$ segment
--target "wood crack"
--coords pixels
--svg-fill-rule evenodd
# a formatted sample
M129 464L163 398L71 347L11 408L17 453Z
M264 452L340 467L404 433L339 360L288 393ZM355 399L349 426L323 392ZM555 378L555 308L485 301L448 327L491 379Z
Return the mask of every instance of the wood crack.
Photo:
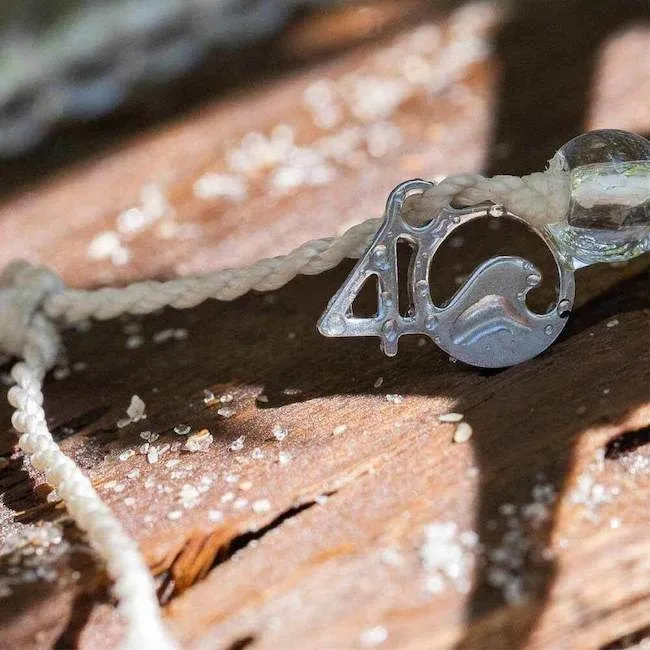
M614 460L631 453L643 446L650 444L650 425L639 429L623 432L607 442L605 449L605 458L609 460Z
M249 546L252 542L260 540L272 531L280 527L287 521L316 505L317 501L313 499L291 507L281 512L267 524L256 530L251 530L232 536L231 529L220 528L206 536L198 532L188 538L169 566L158 578L159 587L158 592L161 604L165 605L192 585L206 577L212 570L228 561L238 552ZM328 497L335 494L337 490L322 493Z

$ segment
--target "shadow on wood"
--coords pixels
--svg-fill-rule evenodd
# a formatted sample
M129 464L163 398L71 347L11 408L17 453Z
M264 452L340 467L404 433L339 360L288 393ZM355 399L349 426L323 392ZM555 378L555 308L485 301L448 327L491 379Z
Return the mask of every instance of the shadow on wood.
M486 167L486 174L525 174L539 169L564 143L585 130L597 63L601 48L606 40L629 23L648 21L648 4L640 1L622 4L614 0L560 0L549 2L521 0L512 5L512 15L495 36L495 55L502 68L490 155ZM529 602L522 618L520 610L514 610L513 620L518 623L509 630L494 630L494 646L513 648L523 647L543 607L554 576L553 563L533 559L534 547L530 548L525 561L539 564L534 587L536 605ZM486 484L481 491L477 520L481 539L494 540L503 532L493 530L499 503L519 503L529 497L523 490L515 494L500 493L498 500ZM526 468L531 483L535 481L535 474L541 472L555 485L558 492L562 491L563 479L571 459L570 448L561 456L552 460L541 458ZM483 615L491 608L490 589L485 572L479 577L468 610L468 621ZM486 629L469 626L467 637L457 646L458 650L469 650L490 646L486 641ZM490 467L496 452L489 442L490 436L482 436L474 442L481 467ZM569 327L573 333L579 325L574 321ZM576 418L576 435L582 423ZM544 547L549 537L538 541ZM593 321L594 313L583 316Z
M593 91L596 68L605 41L630 24L646 24L650 16L647 2L640 0L621 3L616 0L554 0L543 2L532 0L517 0L512 6L512 14L495 35L495 55L501 67L501 76L498 89L494 132L486 168L486 174L525 174L535 171L565 143L585 130Z
M168 328L186 327L192 332L189 340L179 342L176 355L139 348L125 355L119 323L96 324L91 335L68 335L67 348L77 358L88 358L89 366L82 379L48 383L48 401L58 405L53 415L55 428L77 420L80 408L99 401L115 405L128 403L128 395L138 386L150 386L160 390L145 399L150 416L146 426L162 434L182 417L191 427L205 426L205 413L191 409L192 399L204 389L207 377L216 376L222 388L255 387L268 397L268 402L258 402L245 418L222 419L212 431L223 442L243 434L260 444L269 434L262 413L305 403L304 413L317 422L322 416L317 406L322 398L390 393L448 398L476 429L472 442L480 478L475 525L487 556L501 546L509 528L503 505L521 511L540 481L561 495L572 460L572 447L588 425L620 417L647 400L648 367L647 318L643 312L649 305L647 272L617 285L608 293L576 311L560 341L541 357L523 365L501 371L482 371L449 362L431 343L422 348L415 337L404 337L398 358L384 358L374 339L328 340L317 334L314 325L325 303L352 267L348 263L317 278L299 278L270 296L250 294L232 303L208 303L187 312L168 311L143 320L145 335L152 335L161 324ZM553 561L542 554L553 531L554 510L551 506L548 521L534 531L523 531L518 542L519 564L511 569L517 585L508 595L511 601L526 598L525 606L504 607L502 590L480 569L467 614L467 633L461 648L521 648L542 610L554 575ZM89 422L74 436L77 462L98 467L99 460L133 443L103 423L116 415L95 408L99 421ZM582 417L575 415L602 388L611 386L612 377L626 377L626 384L591 406ZM627 327L605 328L603 323L614 315L622 320L628 314ZM373 413L364 409L358 416L372 429ZM601 276L612 272L607 267L586 272ZM380 390L374 387L377 376L384 377ZM198 577L207 573L208 566L195 572ZM598 337L589 336L598 327Z

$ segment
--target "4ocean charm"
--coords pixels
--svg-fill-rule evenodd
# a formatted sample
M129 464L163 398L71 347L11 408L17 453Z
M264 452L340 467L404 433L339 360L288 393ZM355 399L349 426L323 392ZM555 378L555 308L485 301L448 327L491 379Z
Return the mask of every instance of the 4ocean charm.
M324 336L380 336L382 349L388 356L396 355L399 337L405 334L426 334L450 356L474 366L494 368L515 365L539 355L559 336L572 310L575 294L574 270L596 263L625 261L650 250L650 142L641 136L617 130L600 130L578 136L562 147L550 162L548 171L522 178L504 176L486 179L467 174L466 197L463 193L463 177L452 177L437 185L416 179L397 186L388 199L384 221L376 236L336 295L332 298L317 327ZM515 256L499 256L481 263L446 305L436 306L431 299L431 263L437 251L456 229L475 219L507 217L523 222L541 238L554 257L558 280L556 303L544 314L537 314L526 306L526 294L541 283L541 273L531 262ZM401 315L398 302L397 246L402 241L414 248L407 280L412 306L407 314ZM353 315L352 304L366 282L374 277L378 280L377 311L374 317L360 318ZM442 202L452 197L456 204L472 206L458 208ZM446 185L461 184L460 192L451 192Z

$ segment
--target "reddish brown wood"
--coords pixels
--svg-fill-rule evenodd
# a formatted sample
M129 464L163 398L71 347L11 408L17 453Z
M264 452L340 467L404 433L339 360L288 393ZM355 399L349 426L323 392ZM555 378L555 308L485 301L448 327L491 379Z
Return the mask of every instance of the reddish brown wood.
M185 312L168 311L141 320L144 346L126 350L129 320L94 324L90 331L65 333L68 361L88 364L62 379L48 378L46 391L49 420L65 451L77 460L139 543L156 577L170 627L186 648L368 648L368 629L381 625L388 635L381 648L615 649L613 642L648 627L648 528L650 392L650 340L647 257L626 266L593 268L578 273L578 308L560 341L538 360L499 372L484 372L449 362L432 344L405 338L396 359L384 359L375 340L325 340L314 331L319 312L353 265L349 262L319 277L299 278L271 296L248 295L232 303L210 303ZM248 199L240 204L197 199L191 188L201 173L226 170L226 153L247 133L291 121L303 147L323 136L302 104L304 89L318 79L382 73L387 49L406 43L413 27L398 35L360 47L319 66L220 102L62 174L0 206L1 262L19 254L54 266L71 285L83 286L245 264L379 213L388 190L404 177L478 170L488 158L497 64L494 57L469 66L450 88L429 98L416 92L389 119L402 129L403 144L376 159L363 154L356 165L340 166L338 182L273 198L266 189L267 173L251 181ZM55 579L17 585L0 603L0 648L113 647L121 633L102 569L73 526L67 525L64 551L49 560ZM649 96L638 48L647 31L636 29L610 45L596 89L590 126L616 125L648 132L650 124L628 107ZM88 242L100 231L114 228L118 212L137 203L140 187L153 180L164 189L171 206L168 222L200 225L199 237L161 239L155 226L127 242L133 261L123 267L87 259ZM13 453L16 437L8 427L0 440L0 542L12 533L24 534L44 522L66 520L62 506L46 502L47 485ZM471 592L463 593L448 579L439 595L426 593L427 571L421 560L427 523L455 522L460 531L475 531L483 547L467 553L467 565L474 563ZM534 239L515 228L477 228L460 249L447 250L441 261L448 290L474 263L503 247L547 265ZM528 546L518 570L529 600L508 605L492 581L508 527L519 526ZM155 446L184 441L172 428L181 423L213 432L214 442L205 454L169 450L153 465L139 450L144 428L160 434ZM467 445L452 444L453 425L438 422L439 413L461 411L475 431ZM134 393L147 404L147 421L120 429L116 426ZM154 343L153 335L169 328L187 329L187 339ZM555 501L542 510L530 506L546 484L552 486ZM231 404L205 405L203 389L234 396ZM555 146L549 142L536 153L540 168ZM1 556L0 579L7 577L13 559ZM453 43L452 21L441 22L442 36ZM289 431L281 443L272 434L278 423ZM242 451L229 450L233 439L246 436ZM617 88L626 88L626 102L611 101ZM235 411L230 418L216 412L222 405ZM279 463L280 451L292 454L288 464ZM589 477L599 489L586 493ZM9 407L3 406L0 415L8 423ZM536 511L548 517L534 526Z

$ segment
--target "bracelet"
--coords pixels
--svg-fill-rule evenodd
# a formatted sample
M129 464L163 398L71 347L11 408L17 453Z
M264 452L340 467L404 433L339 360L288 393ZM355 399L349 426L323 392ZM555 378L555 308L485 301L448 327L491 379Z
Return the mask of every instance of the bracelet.
M49 430L43 407L43 381L61 350L57 326L62 323L78 323L88 318L109 319L126 313L146 314L163 307L190 308L209 298L232 300L252 290L265 291L278 288L299 274L316 274L337 266L344 257L362 257L319 321L319 328L325 336L381 336L384 352L395 355L400 335L419 332L428 335L447 353L476 366L497 367L522 362L545 350L562 331L573 306L576 269L595 263L625 261L650 250L650 141L624 131L606 130L580 135L557 152L546 171L523 177L465 174L450 177L437 184L417 180L403 183L390 196L383 225L373 218L354 227L339 237L309 241L287 255L260 261L248 268L223 270L202 277L177 279L166 282L139 282L126 287L83 291L66 289L54 272L22 262L11 263L0 275L0 351L20 358L10 372L15 385L8 390L8 400L15 409L11 423L20 434L19 447L57 492L75 522L104 561L127 626L121 649L157 648L162 650L178 647L163 625L153 580L135 541L129 536L76 463L62 452ZM446 306L436 306L431 302L429 265L439 247L457 227L477 218L505 218L520 219L539 235L553 255L559 275L558 303L547 314L534 314L525 305L526 293L542 280L538 269L519 257L498 257L481 264ZM400 316L397 301L396 243L402 238L418 248L409 280L414 308L408 316ZM369 319L355 318L350 307L362 285L372 274L379 279L378 315Z

